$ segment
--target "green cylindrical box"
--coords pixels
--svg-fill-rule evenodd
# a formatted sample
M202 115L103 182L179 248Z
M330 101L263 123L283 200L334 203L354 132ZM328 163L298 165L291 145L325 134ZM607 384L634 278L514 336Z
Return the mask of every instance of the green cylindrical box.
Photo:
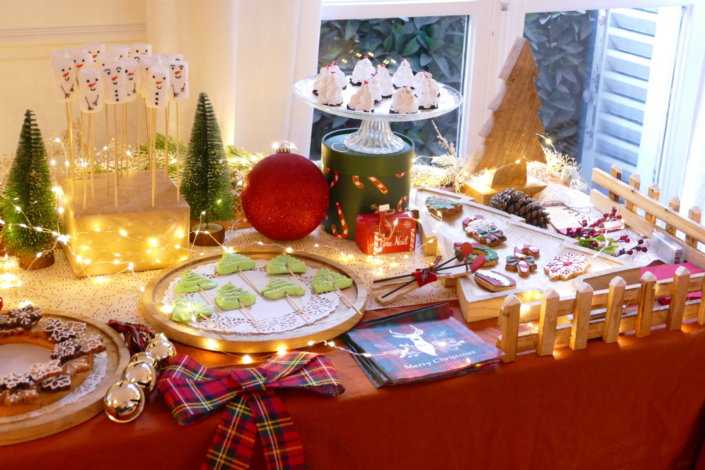
M399 152L387 154L372 154L356 152L347 148L343 140L357 129L343 129L327 133L322 140L322 166L330 186L330 202L327 216L322 225L326 231L341 238L355 239L355 222L358 214L375 212L374 206L389 204L390 208L404 210L408 207L408 200L411 184L410 173L414 159L414 143L403 135L395 134L404 141L404 148Z

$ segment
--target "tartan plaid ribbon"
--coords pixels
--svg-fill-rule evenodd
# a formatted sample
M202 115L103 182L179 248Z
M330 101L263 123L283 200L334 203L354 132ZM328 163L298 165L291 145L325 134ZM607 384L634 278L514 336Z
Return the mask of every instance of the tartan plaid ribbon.
M185 355L177 355L163 371L158 385L173 416L181 426L200 420L221 407L226 406L201 469L249 469L257 434L261 440L268 469L306 469L302 442L281 399L276 393L277 388L299 388L331 396L340 395L344 390L332 365L325 356L312 353L292 351L283 355L274 357L255 368L225 371L209 369Z
M434 268L425 268L423 269L417 269L413 274L419 287L421 287L425 285L437 281L437 274Z
M115 320L109 320L107 324L112 328L122 335L131 354L144 351L148 343L154 336L154 331L145 325L136 323L122 322Z

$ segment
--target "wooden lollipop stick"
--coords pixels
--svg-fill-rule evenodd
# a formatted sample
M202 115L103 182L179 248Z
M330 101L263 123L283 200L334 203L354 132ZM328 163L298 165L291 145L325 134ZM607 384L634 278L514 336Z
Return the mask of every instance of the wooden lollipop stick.
M83 193L82 204L84 210L86 208L87 194L88 181L87 176L87 147L86 143L84 139L84 113L80 111L79 132L79 136L81 152L81 164L82 168L80 172L82 176L83 186Z
M89 153L90 157L89 166L89 170L91 190L91 195L92 199L95 199L94 173L95 157L95 117L93 112L89 116Z
M263 331L261 327L254 317L252 313L250 308L246 306L244 306L239 309L255 328L258 332L259 332Z
M75 153L74 144L73 127L72 106L71 102L66 101L65 105L66 109L66 116L68 128L69 162L69 176L71 192L71 197L74 198L75 197L74 190L75 166Z
M180 172L179 174L180 166L180 140L179 117L179 104L177 101L176 104L175 112L176 118L176 157L175 168L176 194L177 203L180 197Z
M164 158L165 160L164 165L165 173L168 180L169 177L170 160L169 155L169 116L170 106L168 103L164 111L164 127L165 131L164 142Z
M156 108L150 110L151 131L150 136L150 170L151 192L151 197L152 207L155 207L156 199L156 164L155 159L156 123Z
M362 316L363 314L352 302L337 286L334 286L336 290L336 291L343 303L345 303L348 307L353 309L356 313Z
M114 143L113 155L114 163L114 206L117 210L118 204L118 176L119 172L118 159L118 136L117 113L117 105L113 104L112 106L113 112L113 121Z
M262 292L245 273L244 271L238 269L237 273L249 287L251 287L256 293L262 297L264 297Z
M285 297L288 302L292 308L294 308L297 313L303 317L305 321L309 322L309 318L306 314L302 307L291 297L287 294L285 294Z

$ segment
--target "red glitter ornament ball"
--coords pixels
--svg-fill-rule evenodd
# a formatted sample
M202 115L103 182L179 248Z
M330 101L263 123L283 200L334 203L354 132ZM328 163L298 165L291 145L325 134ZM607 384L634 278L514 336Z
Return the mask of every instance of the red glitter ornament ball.
M293 240L302 238L312 232L323 220L327 212L329 201L329 188L325 177L319 168L305 157L284 151L280 152L265 158L256 164L245 179L241 199L245 215L254 228L264 235L275 240Z

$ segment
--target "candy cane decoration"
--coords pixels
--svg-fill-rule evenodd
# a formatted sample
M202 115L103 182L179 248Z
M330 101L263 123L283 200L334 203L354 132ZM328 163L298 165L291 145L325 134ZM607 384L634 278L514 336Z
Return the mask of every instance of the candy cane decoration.
M329 184L329 188L332 189L339 181L339 172L334 170L329 170L331 169L326 168L326 173L328 173L331 171L333 172L333 177Z
M407 196L402 196L399 201L396 208L396 211L399 212L403 211L404 205L404 203L408 200Z
M362 183L357 175L353 175L352 177L352 181L355 187L359 189L363 189L364 187L363 183Z
M334 225L331 226L331 230L333 235L339 238L345 239L348 235L348 228L342 209L340 202L335 203L342 230L342 233L337 233L337 227Z
M368 177L368 178L377 188L381 193L386 195L388 193L388 189L381 181L376 178L372 176Z
M406 173L407 172L403 172L395 174L395 177L400 179L404 177Z

